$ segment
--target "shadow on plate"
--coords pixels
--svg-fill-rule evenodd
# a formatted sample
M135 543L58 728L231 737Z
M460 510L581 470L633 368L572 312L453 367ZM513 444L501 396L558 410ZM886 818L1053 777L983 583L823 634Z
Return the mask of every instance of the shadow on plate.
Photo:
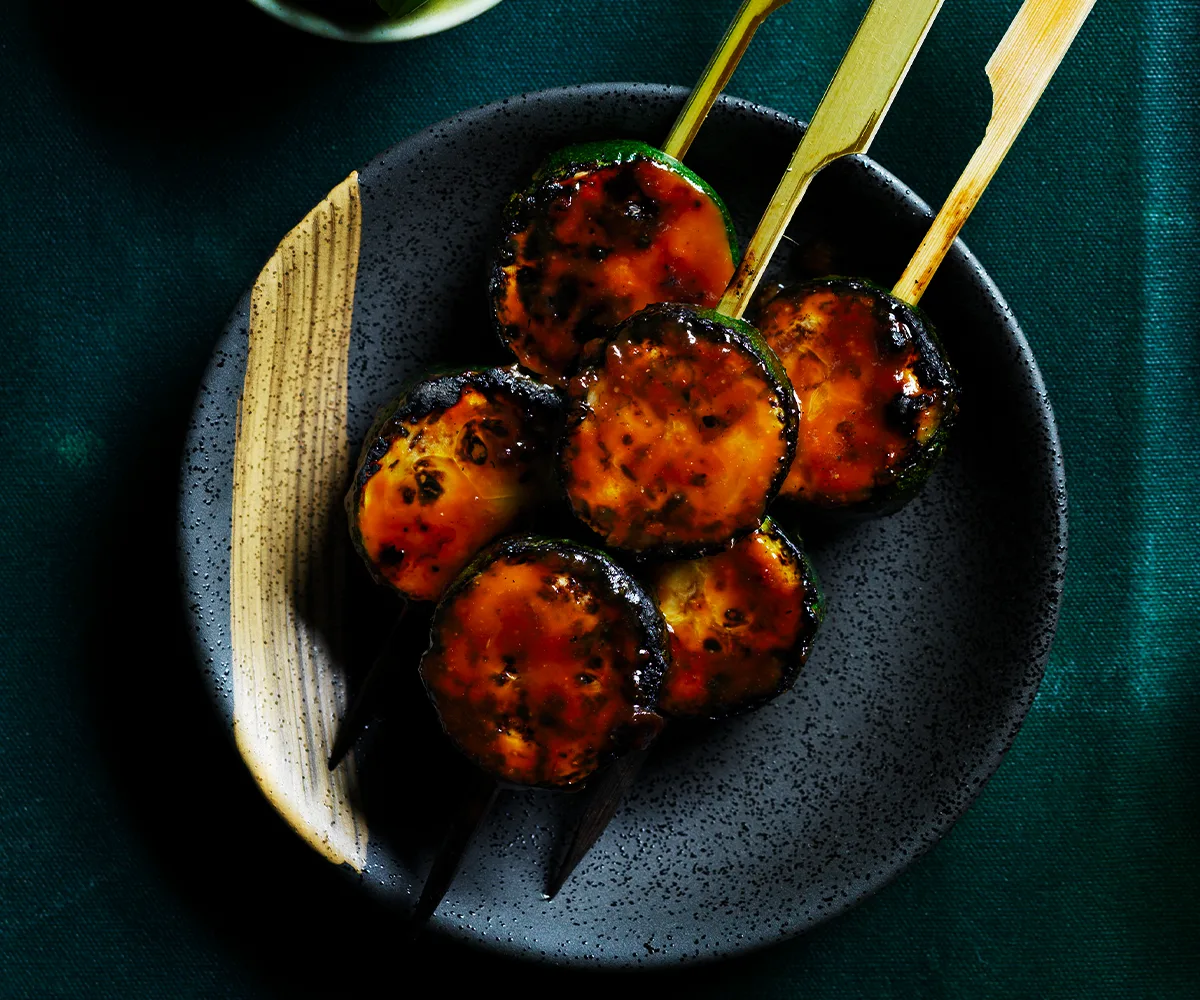
M515 975L540 989L583 989L598 973L555 969L502 958L430 933L406 950L400 944L406 926L398 909L361 890L352 874L332 866L298 838L264 799L239 757L203 683L175 579L177 462L190 408L191 385L172 385L129 412L128 451L111 495L121 499L98 518L106 541L96 547L96 561L78 578L86 593L84 626L95 650L84 675L95 738L127 820L141 839L153 870L144 879L163 882L217 942L211 970L225 965L230 983L250 973L271 993L346 995L352 988L377 985L381 975L401 981L425 969L459 985L493 983ZM413 833L396 819L397 811L443 796L461 765L451 756L433 763L421 736L434 722L431 711L389 716L387 732L367 734L377 760L366 783L372 809L399 850L429 850L438 832ZM652 974L681 984L713 981L713 970ZM369 606L395 608L390 595L366 581L361 592ZM747 965L739 960L723 964L717 980L734 982ZM327 960L313 961L313 948L327 949ZM189 933L175 923L164 933Z

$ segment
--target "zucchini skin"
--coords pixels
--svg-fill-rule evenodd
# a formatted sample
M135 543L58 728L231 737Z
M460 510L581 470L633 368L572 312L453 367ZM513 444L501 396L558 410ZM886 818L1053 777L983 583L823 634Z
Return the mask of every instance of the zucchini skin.
M570 374L585 344L608 331L644 305L671 300L701 306L715 306L732 275L738 255L736 234L727 209L713 188L677 160L641 141L620 140L576 145L557 151L537 171L527 189L512 196L503 215L499 245L490 274L489 291L497 333L525 367L551 379Z
M668 717L720 719L761 706L792 687L807 658L824 614L824 600L816 573L801 546L768 517L759 528L718 554L700 559L668 563L656 569L651 588L670 630L671 661L658 706Z
M478 555L448 588L435 610L429 646L420 663L420 674L447 736L471 761L505 784L566 790L578 787L609 760L648 745L664 725L655 705L667 663L667 630L658 608L634 578L602 552L572 542L527 534L503 538Z
M411 600L436 600L447 585L483 546L517 526L534 511L558 498L554 477L554 444L563 420L564 400L559 390L513 368L452 369L430 373L412 383L396 400L382 408L365 440L345 503L352 541L374 579Z
M780 501L811 509L855 515L877 515L897 510L920 490L945 450L958 410L959 382L933 328L923 314L882 288L862 279L833 276L774 290L755 303L754 322L787 369L801 403L800 436L796 459L780 492Z
M624 322L608 340L589 345L581 371L567 384L568 412L559 461L561 480L575 515L613 547L639 555L683 558L717 552L730 541L757 528L785 478L795 453L799 416L795 395L783 367L753 327L710 310L670 304L648 306Z

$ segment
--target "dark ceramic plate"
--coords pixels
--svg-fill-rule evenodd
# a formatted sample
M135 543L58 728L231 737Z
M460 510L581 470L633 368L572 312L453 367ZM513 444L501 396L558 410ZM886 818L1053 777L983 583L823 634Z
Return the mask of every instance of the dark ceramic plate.
M546 869L576 801L546 793L505 793L431 924L434 931L515 956L574 965L661 965L731 955L794 935L850 907L892 879L944 835L999 765L1035 695L1055 629L1065 560L1066 504L1060 448L1041 376L1015 319L974 258L958 244L923 301L963 379L962 416L951 450L921 496L897 515L836 530L810 528L805 535L826 589L829 614L796 688L763 709L702 732L676 733L657 750L615 821L555 900L542 898ZM487 325L484 268L503 202L545 153L572 141L621 136L662 140L684 96L683 90L647 85L592 85L512 98L441 123L391 148L362 169L362 258L357 280L350 360L350 439L355 450L376 410L409 375L434 362L507 362ZM402 677L394 709L359 752L360 803L372 827L363 886L409 908L426 872L460 774L411 673ZM245 366L248 298L231 318L201 389L183 477L182 559L204 667L221 710L231 719L228 562L234 422ZM918 242L930 212L905 186L867 159L835 163L815 181L773 266L779 277L837 273L867 276L889 286ZM726 198L744 242L802 132L800 123L767 109L723 98L687 159ZM352 634L369 639L346 655L347 682L352 685L395 608L350 565ZM423 644L418 624L412 642L413 660Z

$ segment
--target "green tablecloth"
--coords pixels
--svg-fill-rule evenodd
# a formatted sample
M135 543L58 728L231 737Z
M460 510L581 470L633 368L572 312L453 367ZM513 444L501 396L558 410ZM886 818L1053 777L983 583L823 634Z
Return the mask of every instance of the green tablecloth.
M493 990L588 989L597 977L519 967L434 939L402 964L371 906L295 839L260 798L212 715L195 668L174 577L175 485L183 428L203 366L228 313L278 239L340 178L396 140L451 113L517 92L582 81L644 80L691 85L735 5L734 0L610 0L602 4L509 0L461 28L408 44L359 48L317 40L278 25L242 1L203 4L23 5L0 21L0 327L5 347L0 410L0 631L0 997L344 995L381 971L406 992L429 967L450 986L487 981ZM1009 756L972 810L934 851L875 898L805 937L732 962L600 986L778 997L1195 996L1200 980L1200 750L1196 558L1200 504L1200 283L1200 92L1196 80L1200 8L1186 0L1102 0L964 234L1023 323L1046 378L1064 442L1071 503L1071 555L1062 622L1043 687ZM930 202L940 201L981 133L989 100L982 67L1018 0L948 0L872 152ZM784 8L760 34L729 90L804 118L811 113L866 3L808 0Z

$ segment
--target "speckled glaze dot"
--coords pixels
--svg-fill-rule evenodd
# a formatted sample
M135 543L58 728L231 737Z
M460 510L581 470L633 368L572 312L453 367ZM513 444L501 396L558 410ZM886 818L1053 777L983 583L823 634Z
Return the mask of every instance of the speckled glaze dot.
M961 416L946 456L919 497L895 516L825 531L818 525L798 525L827 592L827 617L796 687L759 711L702 729L679 729L664 735L612 824L553 901L541 890L576 803L553 793L503 793L431 924L433 931L512 957L582 967L664 967L738 954L804 931L873 893L930 848L968 807L1000 763L1036 693L1056 625L1066 554L1066 501L1061 452L1041 375L1013 315L974 257L958 243L922 302L962 379ZM356 449L374 414L404 380L432 362L510 363L493 339L486 306L486 266L505 200L547 153L571 142L626 136L661 142L686 95L682 89L648 85L591 85L516 97L437 124L388 150L360 170L363 228L349 367L349 433ZM183 462L180 541L185 597L195 628L198 660L222 713L230 719L228 565L234 423L244 370L248 302L244 299L228 324L200 390ZM370 833L364 888L410 909L430 864L447 808L442 790L462 765L439 741L438 725L414 675L422 638L414 626L413 678L397 709L359 754L361 798ZM832 273L861 275L890 286L931 218L927 206L870 160L837 161L818 176L766 278L793 281ZM768 109L722 98L686 160L725 198L742 239L748 236L801 134L802 125ZM427 762L419 776L402 769L416 752ZM350 606L350 615L380 612L368 602Z

